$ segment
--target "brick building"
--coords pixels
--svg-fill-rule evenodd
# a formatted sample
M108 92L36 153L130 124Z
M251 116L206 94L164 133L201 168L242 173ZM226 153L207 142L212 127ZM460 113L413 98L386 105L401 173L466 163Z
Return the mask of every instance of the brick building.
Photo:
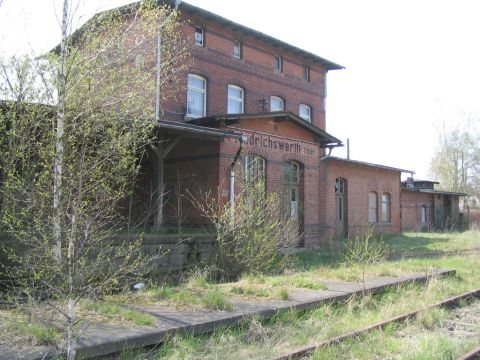
M401 203L402 225L402 231L423 231L433 229L456 229L460 226L459 199L462 196L467 196L467 194L459 192L452 192L434 189L434 185L440 183L426 180L416 180L409 178L401 183Z
M161 102L162 114L158 123L160 146L145 159L136 197L136 214L150 225L168 225L197 226L206 222L184 194L202 196L207 193L222 203L233 199L243 183L257 177L264 179L268 191L278 192L283 199L285 216L297 219L305 235L301 245L316 246L329 243L331 239L346 237L354 233L366 222L376 223L379 231L389 233L399 232L403 229L417 229L419 224L407 219L418 219L418 215L408 213L412 207L406 203L419 203L426 195L424 191L401 188L401 173L412 171L329 156L333 148L343 146L341 141L326 132L325 98L327 73L344 67L311 53L182 1L178 7L186 24L181 32L191 45L192 62L184 76L183 90L175 98ZM239 161L244 167L244 174L232 171ZM448 197L453 210L456 199Z

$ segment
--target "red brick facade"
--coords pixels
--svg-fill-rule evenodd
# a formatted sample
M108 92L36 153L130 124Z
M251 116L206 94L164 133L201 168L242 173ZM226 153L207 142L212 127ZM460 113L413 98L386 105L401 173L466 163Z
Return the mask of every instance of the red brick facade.
M309 53L300 51L295 53L280 45L278 40L270 42L258 36L253 30L245 31L245 28L237 24L227 24L201 12L195 11L190 6L182 10L183 20L189 23L184 28L185 37L191 42L192 65L187 73L193 74L203 77L207 81L206 98L206 115L227 114L227 85L235 85L244 89L244 113L269 112L269 102L271 95L284 99L285 110L299 115L299 104L308 105L311 109L312 123L321 129L325 129L325 117L326 75L329 70L342 68L325 60L325 64L320 63L318 59L313 60ZM164 119L171 119L175 116L179 121L184 119L186 112L186 91L181 90L175 99L161 104L165 112ZM194 44L195 27L202 27L204 43L201 47ZM241 42L241 59L233 56L234 40ZM282 71L275 70L275 55L282 57ZM187 74L185 74L185 81L181 89L187 89ZM304 71L309 71L306 77Z
M232 163L242 146L244 155L237 160L244 163L246 154L258 155L265 161L265 180L267 190L279 193L288 208L287 196L291 196L290 191L298 190L298 219L305 234L302 246L317 246L331 244L331 239L348 237L356 233L367 221L376 223L378 231L386 233L397 233L402 230L419 230L434 222L434 214L440 207L433 196L401 190L400 179L401 169L325 156L325 148L341 145L339 140L324 132L326 125L325 112L326 78L327 72L342 67L317 56L184 3L181 16L189 23L183 29L185 38L191 43L192 62L176 97L162 103L162 120L174 120L244 135L247 141L241 145L240 140L227 137L222 139L182 138L165 159L165 224L186 226L204 224L205 220L188 198L192 196L203 197L208 193L221 202L227 202L231 196L230 191ZM187 79L189 73L205 79L205 115L193 119L187 117ZM243 88L243 114L228 114L228 84ZM144 175L141 179L142 195L147 198L145 188L154 189L152 159L148 159L144 166ZM292 162L299 167L299 187L292 190L285 180L285 170ZM284 99L285 112L270 112L269 103L271 95ZM300 103L311 108L311 123L298 116ZM244 179L237 171L235 175L235 194L239 191ZM201 29L203 45L196 45L194 41L196 28ZM241 44L241 59L233 55L235 41ZM275 55L282 58L281 70L275 69ZM425 224L418 211L426 205ZM451 209L451 216L459 217ZM152 223L152 216L148 215L147 219ZM447 208L442 204L441 212Z
M343 159L325 158L322 162L322 172L320 184L321 191L321 217L324 229L323 237L327 239L342 238L337 228L339 215L338 198L336 191L336 179L342 179L344 183L344 236L354 235L361 227L369 221L369 193L374 192L376 196L376 221L371 221L376 224L378 231L386 233L398 233L401 227L400 210L400 178L401 170L383 167L365 163L355 162ZM388 194L390 201L390 215L387 221L382 220L382 194Z

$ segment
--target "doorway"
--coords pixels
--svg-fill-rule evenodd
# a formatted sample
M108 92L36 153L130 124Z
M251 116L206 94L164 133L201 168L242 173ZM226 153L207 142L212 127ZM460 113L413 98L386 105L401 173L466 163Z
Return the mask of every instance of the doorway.
M345 238L347 233L347 203L346 199L347 191L347 184L345 179L341 178L337 178L335 181L335 191L336 213L336 238L341 239Z

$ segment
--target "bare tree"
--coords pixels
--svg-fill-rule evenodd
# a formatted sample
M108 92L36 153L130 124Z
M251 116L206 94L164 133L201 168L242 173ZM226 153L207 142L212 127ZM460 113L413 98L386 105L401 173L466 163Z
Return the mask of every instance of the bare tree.
M457 117L453 127L447 129L445 125L440 133L436 151L431 163L431 172L434 179L440 182L440 186L446 190L464 192L474 195L478 197L480 194L480 136L477 131L476 127L478 120L474 117L470 115L463 115Z
M95 297L120 286L122 281L139 275L147 261L140 251L140 242L121 237L121 232L129 231L123 209L134 180L140 168L140 159L155 142L155 116L154 112L157 32L162 34L161 92L163 97L173 96L178 89L178 77L182 76L188 51L181 36L178 12L168 7L159 7L155 1L148 1L100 14L86 24L82 30L72 35L67 33L71 19L68 0L64 0L60 51L39 58L14 59L1 62L0 90L5 101L0 116L0 144L2 150L0 166L2 179L0 223L2 230L18 245L8 253L16 264L15 274L23 296L34 299L40 295L65 318L67 357L72 360L75 355L76 326L79 320L75 310L79 301L86 297Z

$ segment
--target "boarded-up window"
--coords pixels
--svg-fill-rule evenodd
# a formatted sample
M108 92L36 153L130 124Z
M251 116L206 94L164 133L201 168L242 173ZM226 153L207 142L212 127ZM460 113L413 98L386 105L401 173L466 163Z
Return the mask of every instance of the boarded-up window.
M375 192L370 192L368 198L369 207L368 220L371 223L377 223L377 193Z

